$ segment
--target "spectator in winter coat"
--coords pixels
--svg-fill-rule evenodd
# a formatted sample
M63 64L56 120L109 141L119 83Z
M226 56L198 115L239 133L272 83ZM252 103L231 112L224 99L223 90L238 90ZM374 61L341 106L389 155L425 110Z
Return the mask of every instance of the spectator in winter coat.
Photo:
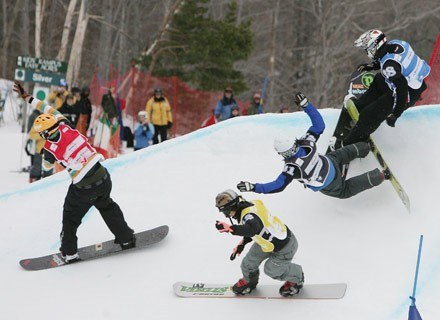
M247 110L246 114L249 115L262 114L263 112L263 106L261 103L261 95L259 92L255 92L253 95L252 99L251 104L247 109Z
M166 140L167 140L167 130L172 128L173 121L172 114L170 105L167 99L163 96L163 92L161 88L155 88L154 91L154 95L147 101L146 108L147 116L150 122L154 125L154 129L153 144L157 144ZM160 135L160 141L158 140Z
M231 118L233 118L239 116L240 116L240 111L238 106L236 105L237 106L233 106L231 109Z
M31 183L41 179L43 177L51 175L53 171L44 171L45 174L43 176L42 163L42 156L41 152L45 142L45 140L41 138L39 134L34 130L33 126L35 119L42 113L35 108L29 116L27 126L28 138L25 149L26 153L30 156L31 160L31 166L29 172L29 182Z
M69 94L67 82L63 81L60 84L54 91L50 92L47 98L48 103L53 106L57 110L62 107L63 103L65 102L66 98Z
M61 113L70 121L75 128L76 128L79 119L80 111L80 107L77 102L74 96L75 95L69 94L66 98L66 99L62 106L57 110Z
M91 102L89 98L90 93L90 89L87 85L81 89L80 99L78 102L78 107L80 111L80 115L78 123L77 128L78 131L85 136L87 136L87 132L89 128L91 120L92 111L92 107Z
M135 135L135 140L134 151L148 147L152 142L153 137L155 132L154 127L148 120L147 113L146 111L140 111L138 114L138 122L136 127L134 137Z
M238 105L236 101L233 96L233 91L231 87L226 87L228 88L225 88L223 97L217 104L214 111L216 117L218 121L222 121L231 118L232 112L232 108L234 107L238 107Z

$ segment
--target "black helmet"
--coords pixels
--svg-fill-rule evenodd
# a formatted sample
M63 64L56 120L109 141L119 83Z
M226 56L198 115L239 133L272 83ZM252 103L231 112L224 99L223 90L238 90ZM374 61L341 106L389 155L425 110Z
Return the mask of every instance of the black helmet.
M226 216L229 217L231 211L237 208L237 206L241 200L241 197L234 191L230 189L229 189L222 192L217 195L215 200L216 204L216 206L219 210L221 212Z
M154 94L158 93L162 94L163 92L161 88L155 88L154 90Z

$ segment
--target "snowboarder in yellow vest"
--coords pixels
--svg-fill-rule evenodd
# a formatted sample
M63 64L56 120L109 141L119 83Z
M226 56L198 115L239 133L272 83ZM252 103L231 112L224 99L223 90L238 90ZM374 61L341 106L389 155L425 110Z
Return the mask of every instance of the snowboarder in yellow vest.
M226 190L216 195L216 207L230 220L232 224L216 221L216 228L222 233L229 233L243 238L233 250L230 259L234 260L243 250L247 243L255 241L241 263L243 278L233 285L232 291L237 294L249 294L257 286L259 278L259 267L265 260L264 271L268 276L276 280L285 281L278 292L283 296L291 296L299 293L303 285L304 275L301 266L291 262L298 248L298 243L293 233L278 217L271 215L261 200L248 201L232 190ZM232 219L236 220L238 224L233 224Z

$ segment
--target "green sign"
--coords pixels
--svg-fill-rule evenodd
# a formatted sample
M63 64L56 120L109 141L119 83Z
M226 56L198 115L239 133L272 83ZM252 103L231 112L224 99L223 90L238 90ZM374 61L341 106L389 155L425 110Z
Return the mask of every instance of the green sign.
M61 80L65 81L66 78L64 74L59 74L29 70L21 69L17 68L15 71L15 80L27 82L39 83L49 85L60 85Z
M67 73L67 62L52 59L48 59L40 58L25 56L17 56L17 67L34 70L50 72L57 73Z

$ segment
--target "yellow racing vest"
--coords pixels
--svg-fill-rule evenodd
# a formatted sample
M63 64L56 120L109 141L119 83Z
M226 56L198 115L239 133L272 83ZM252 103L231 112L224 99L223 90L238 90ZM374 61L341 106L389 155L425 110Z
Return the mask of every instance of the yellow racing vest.
M245 224L242 222L246 221L246 215L251 213L256 215L261 220L263 224L263 228L260 233L252 237L253 241L255 241L261 247L263 252L272 252L275 248L272 240L275 238L282 240L286 239L287 235L287 228L285 224L276 216L272 216L265 206L261 200L255 200L250 202L255 205L243 209L240 215L240 224Z

